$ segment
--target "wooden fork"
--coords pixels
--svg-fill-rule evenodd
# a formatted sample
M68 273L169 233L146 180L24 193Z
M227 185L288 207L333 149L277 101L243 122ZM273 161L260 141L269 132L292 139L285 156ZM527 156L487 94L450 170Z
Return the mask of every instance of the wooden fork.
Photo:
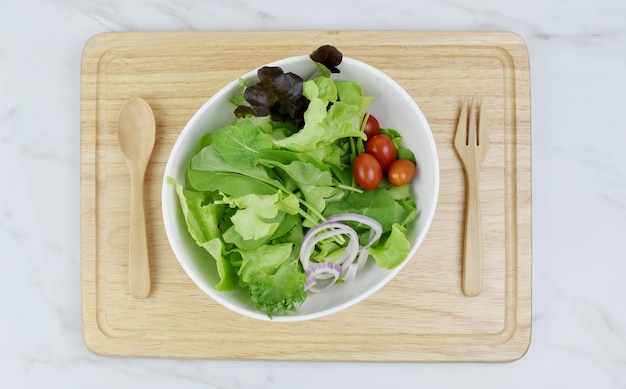
M469 118L467 112L470 98L466 97L463 103L454 140L454 147L464 167L466 182L466 207L462 287L464 295L471 296L478 296L482 290L483 256L483 243L481 214L479 192L479 175L481 167L489 146L488 132L481 123L483 112L482 98L471 98Z

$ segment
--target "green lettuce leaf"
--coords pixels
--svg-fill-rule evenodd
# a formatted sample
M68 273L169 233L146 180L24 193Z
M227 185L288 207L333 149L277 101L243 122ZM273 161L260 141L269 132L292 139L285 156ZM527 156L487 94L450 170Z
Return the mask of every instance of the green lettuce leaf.
M235 229L244 240L258 240L274 234L282 221L283 215L279 215L279 212L288 213L294 215L298 213L299 209L299 203L296 197L291 193L283 197L283 192L280 191L272 195L265 195L261 196L254 193L235 198L231 198L225 197L224 200L233 206L238 208L231 220Z
M170 177L167 181L174 186L175 192L178 197L189 232L196 242L200 245L214 238L220 237L219 222L225 209L228 206L221 204L218 205L210 203L204 204L207 200L207 194L184 189L182 185Z
M220 281L216 286L216 290L223 291L232 290L236 289L238 282L238 276L228 259L224 255L223 245L221 239L222 234L219 228L219 223L225 210L228 205L209 203L205 204L207 198L206 194L183 189L183 186L170 177L167 181L173 185L179 200L188 229L192 237L200 247L204 248L215 260Z
M362 120L366 110L375 100L373 97L364 96L363 94L362 87L358 83L354 82L346 81L336 83L337 92L339 100L349 105L357 106L362 114L359 119ZM359 120L359 125L361 123Z
M406 258L410 251L410 243L406 237L406 228L396 223L392 227L391 232L386 234L375 244L366 250L375 260L379 267L386 269L393 269L403 262Z
M288 235L290 235L294 229L302 231L301 220L299 216L284 213L280 213L276 220L280 220L280 222L273 234L254 240L246 240L237 232L234 226L230 226L224 233L222 237L224 242L232 244L241 249L246 250L254 250L266 244L270 244L274 242L279 243L285 243L290 242L295 244L299 244L302 238L301 234L298 241L294 242Z
M234 290L238 287L239 280L238 276L228 257L224 255L225 250L222 240L219 238L214 238L203 244L201 246L210 253L216 261L217 269L220 280L215 286L216 290L221 291L227 291Z
M361 88L358 84L348 82L334 83L330 77L320 76L306 82L304 92L310 101L308 108L304 113L305 126L298 132L288 137L273 141L276 146L299 152L305 152L317 149L323 145L329 145L340 139L354 137L366 140L365 134L359 129L367 106L373 102L373 98L363 96Z
M298 261L297 250L290 242L282 244L265 245L253 251L237 250L241 255L243 260L239 273L242 286L247 286L252 300L260 311L265 312L270 318L275 314L282 314L296 309L295 305L304 302L306 295L304 288L307 276L302 272Z
M320 99L328 103L332 103L336 102L338 98L338 94L337 85L330 77L317 77L307 81L303 85L303 95L310 100L315 99Z

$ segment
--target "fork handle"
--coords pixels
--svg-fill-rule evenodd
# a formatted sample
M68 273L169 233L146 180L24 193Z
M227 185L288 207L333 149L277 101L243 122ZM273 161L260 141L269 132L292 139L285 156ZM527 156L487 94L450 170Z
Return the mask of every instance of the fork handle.
M463 293L468 296L476 296L480 294L482 289L483 259L483 239L481 213L478 183L478 168L468 174L467 178L466 211L463 264L463 281L462 283Z

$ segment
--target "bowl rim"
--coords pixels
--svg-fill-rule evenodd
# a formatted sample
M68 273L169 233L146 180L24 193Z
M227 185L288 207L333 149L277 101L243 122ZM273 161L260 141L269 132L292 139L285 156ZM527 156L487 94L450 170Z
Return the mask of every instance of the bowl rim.
M284 315L275 315L271 318L261 311L247 309L224 299L221 292L209 287L205 279L195 273L187 262L180 257L185 255L183 250L172 242L174 224L179 224L170 218L169 209L170 204L166 201L161 201L162 216L168 242L178 262L190 279L206 294L219 304L243 316L264 321L277 322L298 322L325 317L344 310L361 302L377 292L396 276L415 255L429 231L437 208L440 188L440 166L439 157L432 129L421 109L410 94L396 81L378 68L356 59L344 56L342 60L343 64L359 67L375 74L393 87L409 104L424 128L429 147L433 157L434 183L434 190L431 202L426 207L424 203L419 209L427 209L429 213L421 213L419 218L426 218L421 231L416 238L407 257L397 266L391 270L387 270L387 274L365 291L341 304L319 311L297 315L288 314ZM165 199L171 189L168 179L171 174L171 169L179 150L183 145L185 136L191 131L206 109L226 95L232 93L234 88L238 86L241 78L247 81L256 79L258 69L265 66L285 66L305 60L311 61L309 55L297 55L277 60L255 68L226 84L204 102L194 113L177 136L176 140L169 153L163 175L161 199Z

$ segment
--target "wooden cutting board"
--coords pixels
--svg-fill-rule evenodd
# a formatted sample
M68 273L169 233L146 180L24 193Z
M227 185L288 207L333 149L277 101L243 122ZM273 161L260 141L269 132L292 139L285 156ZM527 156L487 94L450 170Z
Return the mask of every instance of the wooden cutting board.
M524 355L529 345L531 329L531 146L529 64L527 47L515 33L485 32L352 31L219 31L209 32L108 33L96 36L85 45L82 59L81 98L81 208L82 314L84 342L92 352L104 355L185 358L341 361L512 361ZM329 317L298 323L264 322L243 317L219 305L197 288L182 270L168 244L163 225L160 196L163 170L170 150L182 128L200 106L227 83L254 68L285 57L306 54L323 44L336 45L345 55L369 63L390 75L413 96L432 126L440 158L441 180L439 203L431 229L415 257L389 284L360 304ZM146 99L155 112L158 136L147 173L145 195L153 290L148 300L131 298L127 284L129 201L129 176L116 136L116 116L125 99L136 96ZM451 144L462 100L465 95L482 96L491 143L481 174L485 248L483 292L477 297L465 297L461 290L461 261L465 186L462 168Z

